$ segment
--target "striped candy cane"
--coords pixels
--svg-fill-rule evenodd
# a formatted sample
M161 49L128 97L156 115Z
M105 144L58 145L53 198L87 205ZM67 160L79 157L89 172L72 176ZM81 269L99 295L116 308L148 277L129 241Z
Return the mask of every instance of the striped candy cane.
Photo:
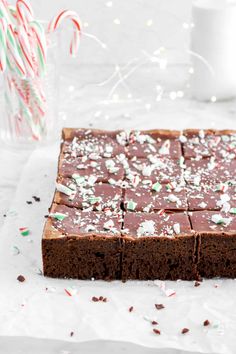
M6 69L6 62L7 64L6 57L6 49L7 51L6 43L7 25L6 21L4 18L0 18L0 71L4 72Z
M47 52L47 45L45 32L43 26L37 21L31 21L29 24L30 27L35 37L36 46L37 54L37 58L39 73L43 73L45 71Z
M20 24L24 26L24 27L26 31L28 27L28 23L33 20L33 10L30 4L27 0L17 0L16 5L16 12L17 18Z
M70 54L74 57L77 53L79 45L79 42L81 30L80 20L79 17L76 12L68 10L64 10L57 16L52 19L49 24L48 29L49 34L59 28L61 24L64 20L69 19L71 20L74 26L74 31L72 40L70 46Z

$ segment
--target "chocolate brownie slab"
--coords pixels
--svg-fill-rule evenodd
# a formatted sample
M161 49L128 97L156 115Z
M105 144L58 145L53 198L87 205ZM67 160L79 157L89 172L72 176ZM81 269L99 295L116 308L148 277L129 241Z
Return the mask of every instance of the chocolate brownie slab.
M103 279L108 280L121 278L120 267L121 247L120 236L122 217L120 213L89 212L82 211L62 205L57 205L53 204L51 209L49 217L45 226L42 244L43 262L44 276L63 278L93 279Z
M80 209L89 209L98 211L107 210L119 210L122 199L122 189L116 186L109 184L104 183L100 183L94 184L95 180L90 177L87 182L84 177L77 174L70 178L58 178L56 186L56 192L54 198L54 202L58 204L62 204L73 207L76 207Z
M133 279L145 280L152 279L169 279L173 280L180 279L190 280L198 277L195 261L196 243L195 237L192 233L188 217L185 213L168 214L142 213L138 213L126 212L124 219L123 241L122 264L122 280Z
M199 251L198 270L201 276L204 277L210 278L219 276L233 278L236 276L236 259L235 255L236 245L236 215L235 217L236 208L232 208L228 214L211 211L198 211L190 213L190 218L193 230L199 237Z
M170 210L187 210L187 201L186 192L184 187L177 186L173 189L171 188L171 184L163 185L157 182L152 184L152 182L149 184L145 184L144 186L140 186L136 188L130 188L125 190L124 197L124 204L125 210L134 211L140 211L147 212L156 211L161 209Z
M236 131L222 130L223 131L207 130L185 130L182 134L181 139L183 143L183 150L185 158L188 159L194 157L206 157L215 156L219 158L226 159L235 159L236 155Z
M133 131L130 133L128 146L126 148L128 158L137 157L144 158L151 154L157 156L161 157L166 156L171 156L172 159L179 159L181 155L181 145L178 139L180 134L176 131L171 132L169 131Z
M107 131L84 129L76 129L64 128L62 134L63 144L62 148L62 152L70 155L74 157L81 156L95 156L95 155L106 158L113 157L121 153L124 153L125 149L124 147L127 143L128 137L126 131Z

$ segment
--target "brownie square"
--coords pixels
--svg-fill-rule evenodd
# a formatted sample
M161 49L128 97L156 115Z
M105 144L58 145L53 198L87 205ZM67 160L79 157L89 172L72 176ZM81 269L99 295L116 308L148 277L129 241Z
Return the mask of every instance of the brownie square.
M166 157L159 158L153 155L149 155L147 159L141 158L137 158L135 157L129 160L127 167L125 168L126 174L126 180L132 182L134 178L139 178L137 179L143 181L143 180L162 183L167 183L172 182L181 183L183 180L183 167L180 161L176 160Z
M232 184L224 183L209 184L205 183L201 183L199 186L195 185L188 185L187 188L188 210L192 211L203 210L223 210L227 212L230 208L230 203L236 204L236 195L235 188Z
M54 203L68 205L66 206L75 207L79 209L89 209L97 211L110 210L116 211L120 210L120 206L122 202L122 188L112 185L108 183L92 183L96 182L89 177L87 181L83 176L73 175L73 178L65 178L59 177L57 181L56 188L56 192L54 198Z
M134 188L130 188L125 190L124 197L124 206L125 210L134 211L139 211L148 212L160 210L162 209L176 211L187 210L187 200L185 188L177 186L173 191L170 184L164 185L157 183L150 183Z
M132 131L130 134L128 146L126 148L128 158L137 157L144 158L151 154L160 157L167 156L171 156L172 159L179 159L181 155L181 145L178 139L179 135L179 132L161 131Z
M124 159L124 156L117 155L116 157L108 159L99 157L94 159L86 156L82 157L66 157L62 153L59 161L59 165L58 172L59 176L66 177L70 177L74 174L78 174L85 177L94 176L97 182L107 182L110 180L121 181L124 177L124 167L123 163Z
M108 213L91 211L87 212L61 205L53 204L51 209L49 217L45 226L42 242L43 263L44 275L52 277L65 278L90 279L92 278L97 279L111 280L120 278L121 242L120 234L122 219L122 215L118 213Z
M234 159L236 156L236 131L221 130L223 131L207 130L185 130L183 133L183 149L184 155L186 159L197 157L206 157L215 156L219 158L226 159Z
M220 159L216 159L213 157L209 158L197 159L186 160L185 162L186 168L184 172L184 177L188 184L198 184L202 182L205 183L212 184L222 182L228 182L235 179L236 160L224 161Z
M191 228L188 217L185 213L166 214L144 213L137 213L127 212L124 217L123 243L122 262L122 280L132 279L147 280L154 279L171 280L182 279L186 280L197 279L198 275L195 262L196 244L195 235L191 233Z
M225 214L213 211L198 211L190 213L190 218L193 230L199 237L199 251L198 270L200 275L207 278L220 277L225 277L234 278L236 275L236 259L235 255L236 245L236 216L232 214Z
M124 153L128 138L126 131L108 131L85 129L76 129L64 128L62 134L63 144L62 148L62 152L70 155L74 157L83 156L88 156L95 155L106 158L113 157L121 153Z

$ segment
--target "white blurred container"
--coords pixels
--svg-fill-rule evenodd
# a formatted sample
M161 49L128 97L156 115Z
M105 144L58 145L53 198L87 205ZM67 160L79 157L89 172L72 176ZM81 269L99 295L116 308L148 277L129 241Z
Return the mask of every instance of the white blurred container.
M194 72L190 79L192 95L196 99L205 101L210 100L222 100L229 99L236 96L236 1L216 0L196 0L193 2L192 15L194 27L192 31L191 40L191 51L194 52L192 56L192 61Z

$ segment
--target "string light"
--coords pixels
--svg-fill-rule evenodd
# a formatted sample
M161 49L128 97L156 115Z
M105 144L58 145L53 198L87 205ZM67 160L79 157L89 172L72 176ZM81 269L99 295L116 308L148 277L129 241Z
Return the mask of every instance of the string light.
M115 18L113 21L114 24L119 25L120 25L121 22L120 21L118 18Z
M106 1L106 6L108 7L112 7L113 5L112 1L108 1L107 3Z

